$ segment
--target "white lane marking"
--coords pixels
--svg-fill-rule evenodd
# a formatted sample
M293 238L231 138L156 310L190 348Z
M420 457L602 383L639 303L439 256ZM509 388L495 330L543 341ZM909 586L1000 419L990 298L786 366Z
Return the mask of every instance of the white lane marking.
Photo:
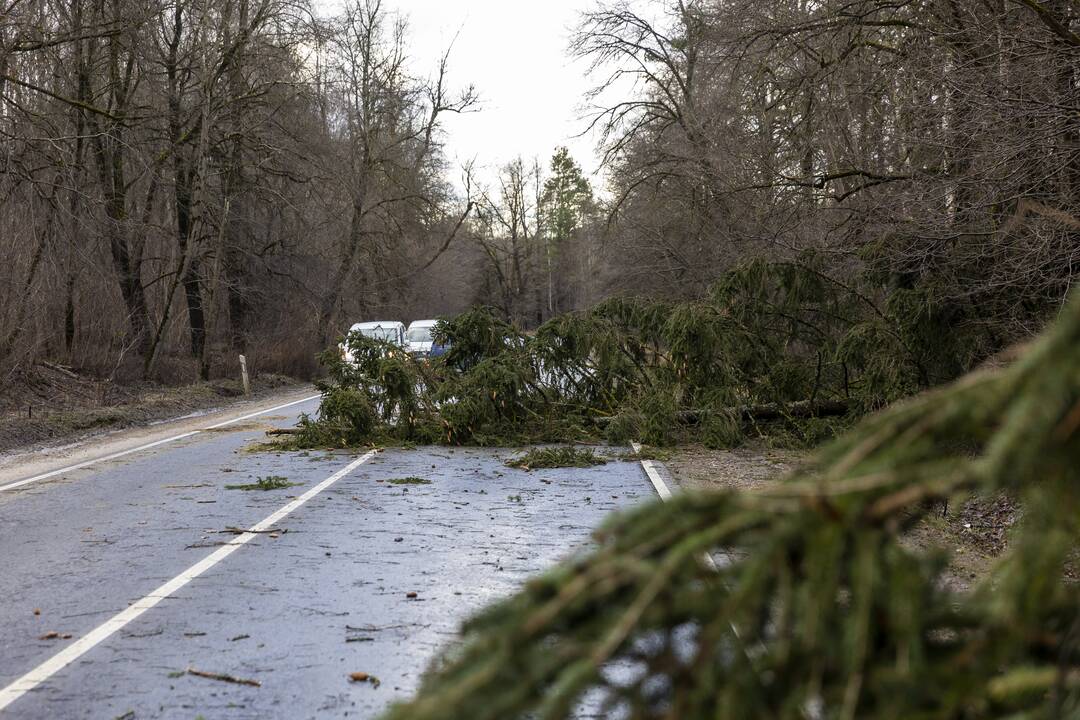
M0 690L0 712L4 709L120 630L143 614L199 576L219 563L248 542L257 537L259 532L269 528L378 453L373 449L310 489L222 547L112 617L7 686Z
M207 430L216 429L319 398L321 395L313 395L305 398L262 410L209 426L201 430L196 430L169 437L133 448L103 456L0 486L0 492L17 488L52 477L93 465L122 457L199 434Z

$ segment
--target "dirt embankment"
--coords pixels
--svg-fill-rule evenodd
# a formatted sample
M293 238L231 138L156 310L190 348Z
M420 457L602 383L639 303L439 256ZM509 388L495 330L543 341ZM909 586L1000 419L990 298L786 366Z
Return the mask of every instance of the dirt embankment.
M963 591L986 575L1007 546L1009 529L1020 519L1021 511L1016 499L1002 494L993 498L973 498L958 507L936 507L906 535L905 541L910 547L924 551L939 550L948 553L950 560L946 580L954 588ZM752 492L778 480L810 460L810 452L769 448L763 445L752 445L731 450L710 450L700 446L688 446L677 449L665 463L683 490L739 489Z
M221 380L176 387L165 386L147 382L128 384L105 382L57 364L41 363L32 368L4 377L0 392L0 453L33 446L73 441L93 433L143 424L198 411L218 408L244 396L239 380ZM252 381L252 398L267 395L291 387L299 387L303 384L281 376L263 374Z

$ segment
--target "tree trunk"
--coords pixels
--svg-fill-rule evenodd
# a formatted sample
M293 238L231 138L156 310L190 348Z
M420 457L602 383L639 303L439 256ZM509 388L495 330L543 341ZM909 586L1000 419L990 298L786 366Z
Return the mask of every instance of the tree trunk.
M332 324L337 306L340 300L346 281L359 255L362 241L362 228L363 208L362 203L354 203L349 234L346 247L339 260L338 264L320 304L318 326L319 341L325 346L332 341Z
M206 380L204 368L205 363L206 325L202 293L202 279L199 262L197 258L191 261L184 273L182 281L187 304L190 333L190 347L192 356L199 362L201 379Z
M100 182L105 196L106 236L132 336L133 345L143 357L149 351L150 333L149 309L142 283L142 244L129 242L126 224L128 219L127 204L128 189L125 164L126 143L123 125L115 121L103 128L97 117L88 113L84 115L92 133L94 153ZM109 43L109 93L114 103L114 115L120 118L124 115L129 98L131 76L134 60L130 56L123 58L125 67L121 72L121 38L111 37ZM78 74L78 94L81 101L90 102L90 83L86 63L81 64ZM119 3L114 2L113 19L119 24L121 11Z

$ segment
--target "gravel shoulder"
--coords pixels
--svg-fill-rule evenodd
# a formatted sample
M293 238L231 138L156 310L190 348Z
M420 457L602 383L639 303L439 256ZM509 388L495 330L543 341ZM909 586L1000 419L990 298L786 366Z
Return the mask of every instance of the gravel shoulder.
M681 489L689 491L703 491L728 489L753 490L775 481L797 468L807 457L807 453L800 451L777 449L760 446L749 446L726 450L712 450L699 445L690 445L676 448L665 463Z
M957 507L943 507L931 513L909 531L903 540L907 546L920 552L939 551L949 554L949 564L945 580L954 589L964 591L986 576L1007 546L1009 531L1020 518L1021 510L1016 500L1005 495L988 498L974 498ZM760 443L730 450L711 450L698 445L675 448L664 463L680 488L686 491L739 490L751 492L776 482L808 461L813 453L806 451L770 448Z

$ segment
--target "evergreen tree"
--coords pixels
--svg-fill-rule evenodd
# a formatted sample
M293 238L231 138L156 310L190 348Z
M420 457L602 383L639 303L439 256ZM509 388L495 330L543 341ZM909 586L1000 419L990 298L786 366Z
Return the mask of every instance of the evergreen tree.
M559 296L566 288L557 288L556 274L561 260L570 254L571 245L585 224L587 217L594 205L591 186L566 147L558 147L553 155L550 166L551 175L545 182L541 199L541 216L543 223L547 277L547 306L548 318L560 312ZM568 273L558 273L562 278Z

